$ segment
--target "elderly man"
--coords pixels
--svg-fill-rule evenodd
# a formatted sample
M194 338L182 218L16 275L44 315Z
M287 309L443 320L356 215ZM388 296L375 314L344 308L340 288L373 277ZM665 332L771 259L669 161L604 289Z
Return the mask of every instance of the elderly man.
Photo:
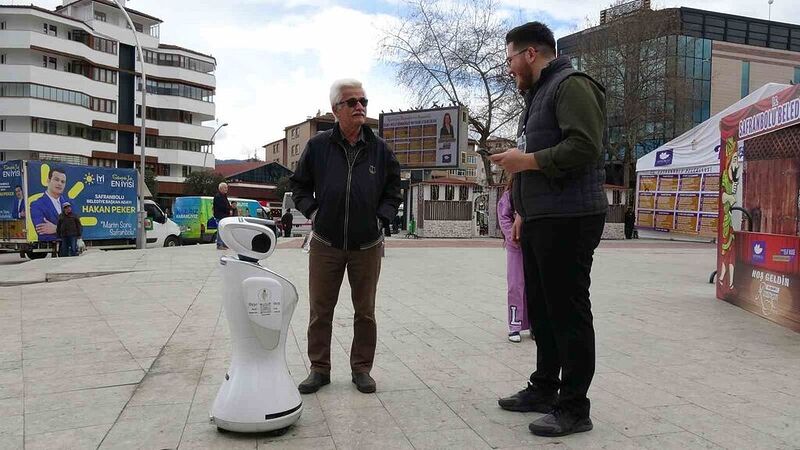
M221 220L231 215L231 205L227 199L228 186L224 181L218 184L218 192L213 199L213 214L215 221L216 219L217 227ZM216 237L217 250L223 250L227 248L222 240L219 232L217 232Z
M605 89L589 76L572 68L569 58L556 56L554 37L550 29L542 23L531 22L511 30L506 36L508 73L513 77L519 90L525 92L526 108L519 122L517 147L490 158L514 176L513 202L516 215L512 236L522 249L528 312L537 345L536 371L530 376L528 387L513 395L499 400L499 406L507 410L525 412L535 411L547 414L529 425L530 432L544 436L560 436L591 430L590 405L587 393L595 371L595 337L589 292L593 252L599 243L604 226L607 202L603 187L605 176L603 157L605 122Z
M313 236L310 244L309 263L310 322L308 332L308 355L311 362L311 373L299 386L300 393L312 393L330 382L330 350L333 316L345 270L351 287L354 310L354 335L350 356L352 381L360 392L369 393L376 391L376 383L369 373L372 369L377 338L375 315L376 289L380 271L383 239L381 227L395 217L401 201L399 163L385 141L375 135L369 126L365 125L367 101L361 82L347 79L334 82L330 91L330 104L337 121L333 128L310 139L291 178L295 207L313 223Z

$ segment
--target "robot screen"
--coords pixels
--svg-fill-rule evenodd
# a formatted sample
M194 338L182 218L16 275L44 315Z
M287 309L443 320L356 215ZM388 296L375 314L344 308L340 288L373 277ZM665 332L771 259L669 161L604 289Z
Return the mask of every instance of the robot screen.
M272 241L266 234L261 233L256 235L252 238L251 244L251 248L254 252L263 253L268 253L271 247Z

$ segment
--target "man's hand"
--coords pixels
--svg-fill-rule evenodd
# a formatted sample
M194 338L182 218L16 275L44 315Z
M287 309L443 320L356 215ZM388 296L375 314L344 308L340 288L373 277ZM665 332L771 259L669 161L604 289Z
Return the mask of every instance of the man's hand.
M501 166L504 170L510 174L512 174L528 170L536 170L540 169L533 153L530 154L521 152L518 148L513 148L504 152L490 156L491 161Z
M46 219L44 219L44 222L35 226L36 232L39 234L56 234L57 226Z
M522 219L519 214L515 214L515 218L514 223L512 227L512 240L518 248L520 242L522 227Z

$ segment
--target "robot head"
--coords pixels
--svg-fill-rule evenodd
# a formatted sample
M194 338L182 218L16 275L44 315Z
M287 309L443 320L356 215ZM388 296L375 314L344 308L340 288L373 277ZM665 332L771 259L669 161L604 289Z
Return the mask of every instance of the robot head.
M269 222L268 220L249 217L236 216L225 218L219 222L218 231L226 246L235 251L240 260L254 262L268 258L273 252L275 248L276 237L272 230L266 226Z

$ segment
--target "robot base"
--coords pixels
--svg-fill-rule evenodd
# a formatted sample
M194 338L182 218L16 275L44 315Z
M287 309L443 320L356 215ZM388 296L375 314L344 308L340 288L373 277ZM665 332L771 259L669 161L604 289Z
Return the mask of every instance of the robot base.
M213 416L209 419L214 423L221 432L223 430L244 433L279 432L286 432L290 426L294 424L299 418L302 412L302 403L291 412L285 415L279 417L269 418L265 420L257 422L241 422L227 421Z

